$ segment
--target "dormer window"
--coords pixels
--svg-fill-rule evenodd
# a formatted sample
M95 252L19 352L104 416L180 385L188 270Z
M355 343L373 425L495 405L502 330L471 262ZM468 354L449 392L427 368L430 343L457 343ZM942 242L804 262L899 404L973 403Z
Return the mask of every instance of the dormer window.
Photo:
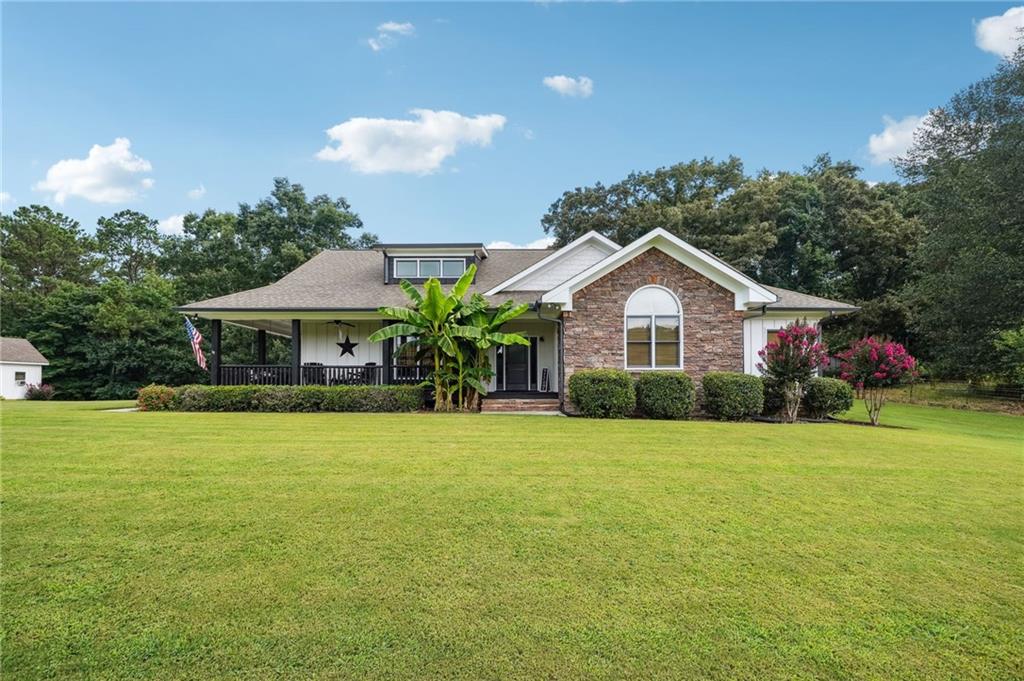
M408 258L394 258L394 279L424 279L432 277L439 278L458 278L466 271L466 258Z

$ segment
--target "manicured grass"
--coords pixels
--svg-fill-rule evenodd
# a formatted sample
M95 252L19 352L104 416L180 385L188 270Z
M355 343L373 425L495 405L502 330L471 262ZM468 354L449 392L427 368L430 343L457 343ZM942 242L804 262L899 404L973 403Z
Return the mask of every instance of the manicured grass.
M521 416L430 415L105 413L93 404L3 403L2 656L4 678L492 678L1020 678L1024 673L1024 420L1014 416L888 405L882 421L905 428L584 420Z

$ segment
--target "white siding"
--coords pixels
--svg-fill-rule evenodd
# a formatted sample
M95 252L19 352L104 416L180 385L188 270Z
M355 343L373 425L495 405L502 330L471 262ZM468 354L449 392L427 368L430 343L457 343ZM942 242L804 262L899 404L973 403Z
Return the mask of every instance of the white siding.
M767 335L769 331L781 329L793 322L806 319L811 323L816 324L822 317L811 314L797 315L790 313L769 313L765 315L745 319L743 324L744 340L744 370L746 374L761 375L756 365L759 361L758 353L767 343Z
M5 363L0 365L0 393L6 399L24 399L26 385L18 385L14 375L18 372L25 372L25 384L40 384L42 380L42 366L37 365L11 364Z
M314 320L302 321L302 337L301 358L303 363L315 362L331 366L362 366L369 362L383 363L383 343L370 343L366 338L373 332L381 328L382 322L377 320L352 321L353 326L337 326L333 322ZM355 356L348 354L341 358L337 343L344 340L347 333L351 341L358 344L354 349Z
M556 260L526 277L513 285L512 289L523 291L547 291L568 280L608 256L611 251L610 249L592 244L586 244L569 254Z
M508 323L501 329L506 332L515 332L527 336L538 337L536 374L537 389L540 389L543 369L547 368L549 377L549 392L558 392L558 377L557 354L558 345L557 326L552 322L541 320L523 320ZM495 349L491 348L490 355L492 370L495 370ZM487 388L492 391L499 389L496 383L494 378Z

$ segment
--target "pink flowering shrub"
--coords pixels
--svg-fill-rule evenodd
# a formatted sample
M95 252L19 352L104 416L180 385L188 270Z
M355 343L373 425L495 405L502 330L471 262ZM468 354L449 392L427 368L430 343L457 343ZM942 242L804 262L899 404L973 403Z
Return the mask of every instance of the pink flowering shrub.
M889 388L913 379L917 374L917 366L915 358L908 353L902 344L887 340L881 340L875 337L867 337L855 342L850 349L837 355L840 362L840 378L846 381L865 396L865 401L871 423L876 426Z
M811 325L797 321L778 331L778 341L768 343L758 354L761 359L757 366L764 376L766 381L781 387L784 401L783 414L786 421L795 422L806 386L818 368L827 365L829 360L827 347L820 339L818 330Z
M52 385L43 383L41 384L27 384L26 387L24 397L27 400L49 400L53 398L55 391Z

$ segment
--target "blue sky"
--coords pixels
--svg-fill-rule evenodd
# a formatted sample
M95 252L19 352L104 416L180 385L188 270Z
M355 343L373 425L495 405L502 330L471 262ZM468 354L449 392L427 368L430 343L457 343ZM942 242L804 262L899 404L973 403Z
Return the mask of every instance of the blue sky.
M80 220L91 232L97 217L130 207L162 220L209 207L229 210L267 195L274 176L286 176L315 193L341 194L384 241L436 240L528 243L542 236L540 217L564 190L698 157L738 155L749 169L798 170L822 151L863 165L869 181L896 177L885 158L902 147L922 115L958 90L994 70L1012 27L1024 23L1024 12L1010 3L934 4L271 4L2 4L3 186L5 206L44 202Z

